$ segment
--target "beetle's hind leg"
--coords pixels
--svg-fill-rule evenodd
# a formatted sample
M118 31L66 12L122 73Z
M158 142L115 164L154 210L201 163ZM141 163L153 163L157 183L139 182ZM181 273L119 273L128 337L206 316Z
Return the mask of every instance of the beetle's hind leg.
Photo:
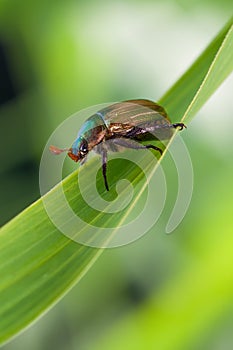
M163 150L162 149L151 144L147 145L145 145L145 148L148 149L153 149L160 152L161 156L163 152Z
M171 125L176 129L177 128L179 128L179 130L184 130L182 129L187 128L185 124L183 123L175 123Z
M151 144L145 145L143 145L131 139L126 138L122 137L123 138L118 138L110 140L120 146L127 148L136 149L153 149L160 152L161 155L163 153L162 149Z
M107 191L109 191L109 188L107 180L107 150L103 148L102 153L102 172L104 180L105 186Z

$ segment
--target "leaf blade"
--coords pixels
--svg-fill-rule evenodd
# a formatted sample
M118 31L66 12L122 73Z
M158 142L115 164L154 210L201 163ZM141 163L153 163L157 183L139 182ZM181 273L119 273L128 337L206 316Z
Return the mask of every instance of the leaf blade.
M224 42L227 46L224 51L228 51L226 55L225 52L221 52L221 59L227 58L227 62L225 62L225 72L221 77L211 88L210 94L196 107L195 112L196 112L201 108L203 104L218 87L222 82L230 73L232 69L232 18L229 21L215 38L188 70L168 91L160 100L160 103L164 106L172 120L179 120L185 116L184 121L190 117L186 114L192 102L200 88L212 65L215 60L216 55L222 50ZM218 65L217 69L221 71L221 66ZM214 72L212 72L211 77L214 76ZM189 83L191 79L192 84Z
M3 343L19 332L51 307L86 273L102 252L103 250L80 245L65 237L50 221L40 199L1 229L0 236L0 297L1 301L0 308L0 342ZM229 73L231 64L229 56L232 49L232 25L230 21L183 77L176 83L160 101L174 120L183 114L185 118L190 118L203 104ZM76 177L75 172L46 195L53 199L58 187L64 185L64 191L71 202L75 202L76 207L82 204L80 194L76 193ZM137 184L138 191L135 198L139 198L145 186L140 187L141 175L130 166L126 169L131 175L132 182ZM123 216L116 216L114 220L115 224L125 220L125 215L129 215L130 211L123 212ZM112 173L119 170L121 162L112 166ZM100 222L103 226L109 222L100 216ZM218 73L218 79L215 84L211 84L213 77ZM102 179L99 175L96 185L101 187ZM222 63L225 67L225 72L221 72ZM84 170L91 172L91 166ZM205 78L208 84L202 85ZM214 60L219 51L218 58Z

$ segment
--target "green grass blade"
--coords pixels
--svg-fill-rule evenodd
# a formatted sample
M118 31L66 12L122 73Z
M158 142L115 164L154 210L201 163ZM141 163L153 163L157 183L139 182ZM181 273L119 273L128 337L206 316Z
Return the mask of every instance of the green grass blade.
M171 88L162 98L160 102L167 110L168 114L173 121L182 119L186 121L198 111L224 80L233 71L233 41L232 18L216 37L188 70Z
M22 330L49 308L67 292L87 271L103 250L80 245L67 238L53 225L48 217L41 200L39 200L2 228L0 234L0 342L3 343ZM194 64L160 101L168 111L172 120L180 120L181 116L190 117L198 110L232 70L232 34L231 27L232 23L228 23L217 37ZM115 227L128 218L135 203L140 198L146 184L141 171L132 164L128 164L123 160L111 162L109 169L109 179L115 182L114 174L127 179L134 185L134 196L129 206L117 215L107 215L103 213L98 213L93 209L86 205L77 187L77 173L72 174L47 194L46 198L56 204L56 196L60 187L63 186L67 199L76 213L82 213L82 217L98 227ZM102 194L110 201L118 195L114 191L106 195L103 187L101 173L97 177L97 186ZM86 185L88 191L88 184L93 175L92 170L93 161L86 165L85 171L88 175ZM63 209L57 206L58 211Z
M232 272L233 266L232 247L233 243L231 199L228 195L229 190L222 181L213 197L217 199L211 211L209 208L208 195L201 207L200 222L198 235L201 237L196 250L192 251L190 260L182 266L181 270L168 280L161 288L155 287L155 293L141 305L116 323L112 329L94 346L94 350L115 350L123 348L131 350L152 349L161 349L165 350L176 349L214 349L214 338L215 334L219 335L219 328L227 326L222 321L225 316L229 314L230 330L232 325L232 305L233 289ZM206 194L211 192L213 184L210 180ZM231 182L232 171L223 180ZM206 338L211 339L212 348L205 343ZM227 342L226 350L232 348L232 342ZM220 224L224 222L224 228L220 235ZM220 196L227 200L223 206ZM219 349L225 349L221 342Z

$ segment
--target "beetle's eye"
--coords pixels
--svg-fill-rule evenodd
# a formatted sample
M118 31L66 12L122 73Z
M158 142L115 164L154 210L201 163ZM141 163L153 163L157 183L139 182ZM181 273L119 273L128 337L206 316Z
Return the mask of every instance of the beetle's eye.
M88 152L88 145L86 141L87 140L83 140L80 146L79 150L82 156L85 156Z

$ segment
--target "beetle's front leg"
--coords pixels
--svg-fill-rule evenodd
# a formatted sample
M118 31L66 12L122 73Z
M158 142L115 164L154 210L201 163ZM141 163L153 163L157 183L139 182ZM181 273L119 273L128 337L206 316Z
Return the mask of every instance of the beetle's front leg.
M107 150L103 148L102 151L102 172L104 180L105 186L107 191L109 191L109 189L107 179L107 174L106 176L107 170Z

